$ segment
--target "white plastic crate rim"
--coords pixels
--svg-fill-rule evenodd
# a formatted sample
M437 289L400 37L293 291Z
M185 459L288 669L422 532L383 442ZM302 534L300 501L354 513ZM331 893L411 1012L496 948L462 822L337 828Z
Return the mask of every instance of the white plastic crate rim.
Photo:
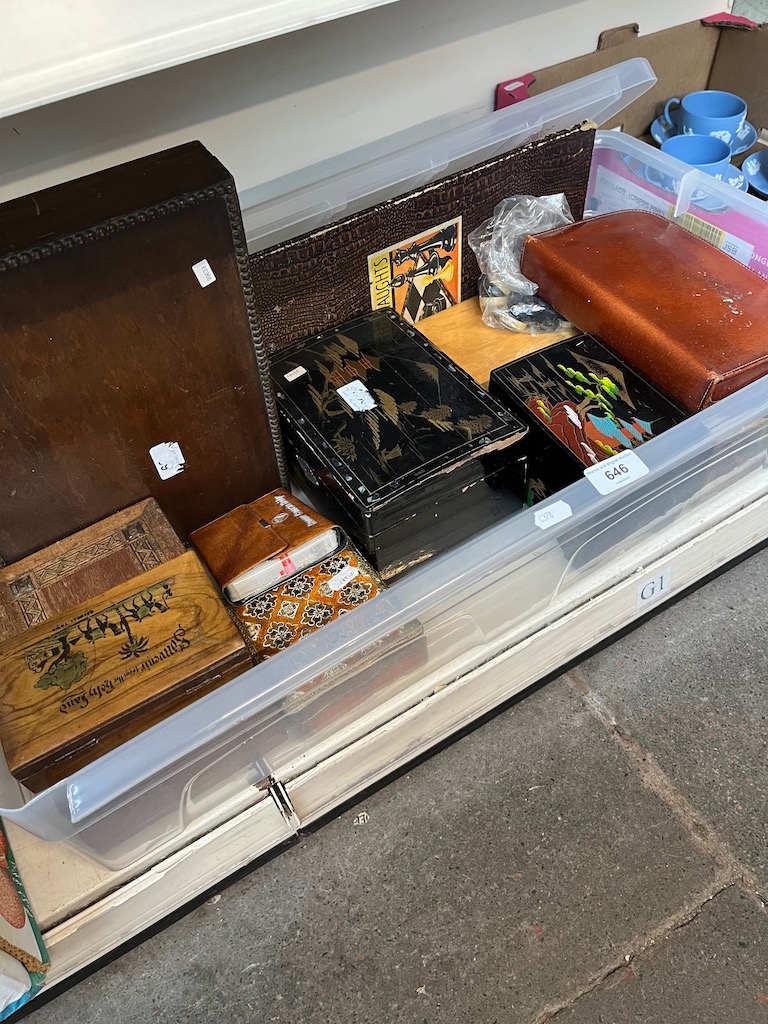
M109 864L127 863L179 832L198 814L248 788L353 722L357 711L346 706L364 674L359 666L398 630L419 622L426 655L416 666L394 661L387 679L390 704L377 707L373 720L383 723L408 699L413 703L462 676L637 570L637 547L656 543L661 558L665 543L677 544L705 529L702 510L710 498L733 489L736 508L767 492L766 445L768 438L768 380L762 379L644 445L638 454L649 473L604 497L584 478L550 499L567 505L569 514L542 530L542 505L521 512L424 566L377 598L183 710L46 791L26 800L9 774L0 783L1 814L45 839L80 839L88 852ZM285 702L297 689L336 670L337 677L322 718L316 719L311 701L295 712Z
M597 131L585 206L585 217L621 210L638 209L655 213L673 221L719 248L762 276L768 278L768 203L665 154L655 147L619 132Z
M342 745L386 723L639 570L639 557L660 556L768 491L765 468L768 433L768 380L759 381L644 445L639 454L648 471L614 493L603 496L584 478L543 504L522 512L423 566L383 594L179 712L35 797L24 791L0 761L0 814L44 839L70 841L110 867L130 864L199 827L213 828L212 819L261 800L265 777L285 778L289 765L313 766ZM358 195L361 206L371 205L372 188L390 197L409 187L420 175L426 180L459 163L467 166L543 132L571 125L584 117L609 118L654 81L647 61L632 61L461 128L440 137L407 133L404 150L366 165L370 150L351 155L348 172L338 170L315 185L308 171L301 185L281 200L274 193L252 218L261 242L281 217L292 233L312 227L319 206L326 221ZM753 230L768 245L763 208L750 203L743 208ZM380 177L365 182L373 166Z
M586 120L604 124L653 86L657 80L647 59L634 58L477 119L465 111L431 120L392 136L241 193L240 198L248 245L252 252L329 223L345 213L350 215L381 201L434 181L438 176L455 172Z

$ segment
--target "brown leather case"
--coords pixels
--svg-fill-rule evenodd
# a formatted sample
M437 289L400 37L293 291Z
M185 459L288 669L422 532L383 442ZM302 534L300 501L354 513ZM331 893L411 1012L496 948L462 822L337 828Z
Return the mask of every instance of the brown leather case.
M479 271L475 257L466 240L467 234L492 215L495 205L509 195L565 193L575 218L582 215L594 139L594 126L586 122L451 174L414 191L349 216L333 224L263 250L250 258L255 297L259 312L260 333L268 352L272 355L297 342L373 310L368 262L369 256L446 221L461 217L461 298L476 296Z
M522 274L539 285L539 295L583 331L594 335L691 414L761 377L768 369L768 289L764 280L724 253L658 215L631 211L607 214L528 238L521 259Z
M192 533L190 538L216 580L223 589L239 576L263 561L273 559L289 563L292 549L327 531L337 529L339 548L345 540L342 530L284 489L276 489L255 501L239 507ZM280 574L285 578L294 574L289 568Z

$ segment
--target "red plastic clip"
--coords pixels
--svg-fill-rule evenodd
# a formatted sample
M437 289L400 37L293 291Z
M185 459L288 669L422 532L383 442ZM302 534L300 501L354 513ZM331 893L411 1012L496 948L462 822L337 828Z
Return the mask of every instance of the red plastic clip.
M495 109L499 110L531 97L527 88L535 81L535 75L531 74L527 74L517 78L508 80L497 85L496 90Z

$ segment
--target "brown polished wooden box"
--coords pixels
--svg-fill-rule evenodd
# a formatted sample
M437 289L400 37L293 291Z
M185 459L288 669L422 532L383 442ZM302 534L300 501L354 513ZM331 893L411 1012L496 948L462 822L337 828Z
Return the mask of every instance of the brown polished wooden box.
M248 667L252 663L244 643L196 553L189 551L0 644L0 733L9 771L34 792L48 786Z
M0 378L4 392L0 410L0 559L11 563L151 495L181 536L284 482L278 420L259 332L237 194L230 174L200 143L190 143L0 205Z

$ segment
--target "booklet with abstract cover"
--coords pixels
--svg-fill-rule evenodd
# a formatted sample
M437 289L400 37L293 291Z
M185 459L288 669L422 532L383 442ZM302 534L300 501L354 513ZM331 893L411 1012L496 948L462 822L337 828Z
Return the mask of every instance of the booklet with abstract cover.
M41 988L50 965L50 961L26 894L3 824L0 819L0 1020L4 1019L33 997Z

